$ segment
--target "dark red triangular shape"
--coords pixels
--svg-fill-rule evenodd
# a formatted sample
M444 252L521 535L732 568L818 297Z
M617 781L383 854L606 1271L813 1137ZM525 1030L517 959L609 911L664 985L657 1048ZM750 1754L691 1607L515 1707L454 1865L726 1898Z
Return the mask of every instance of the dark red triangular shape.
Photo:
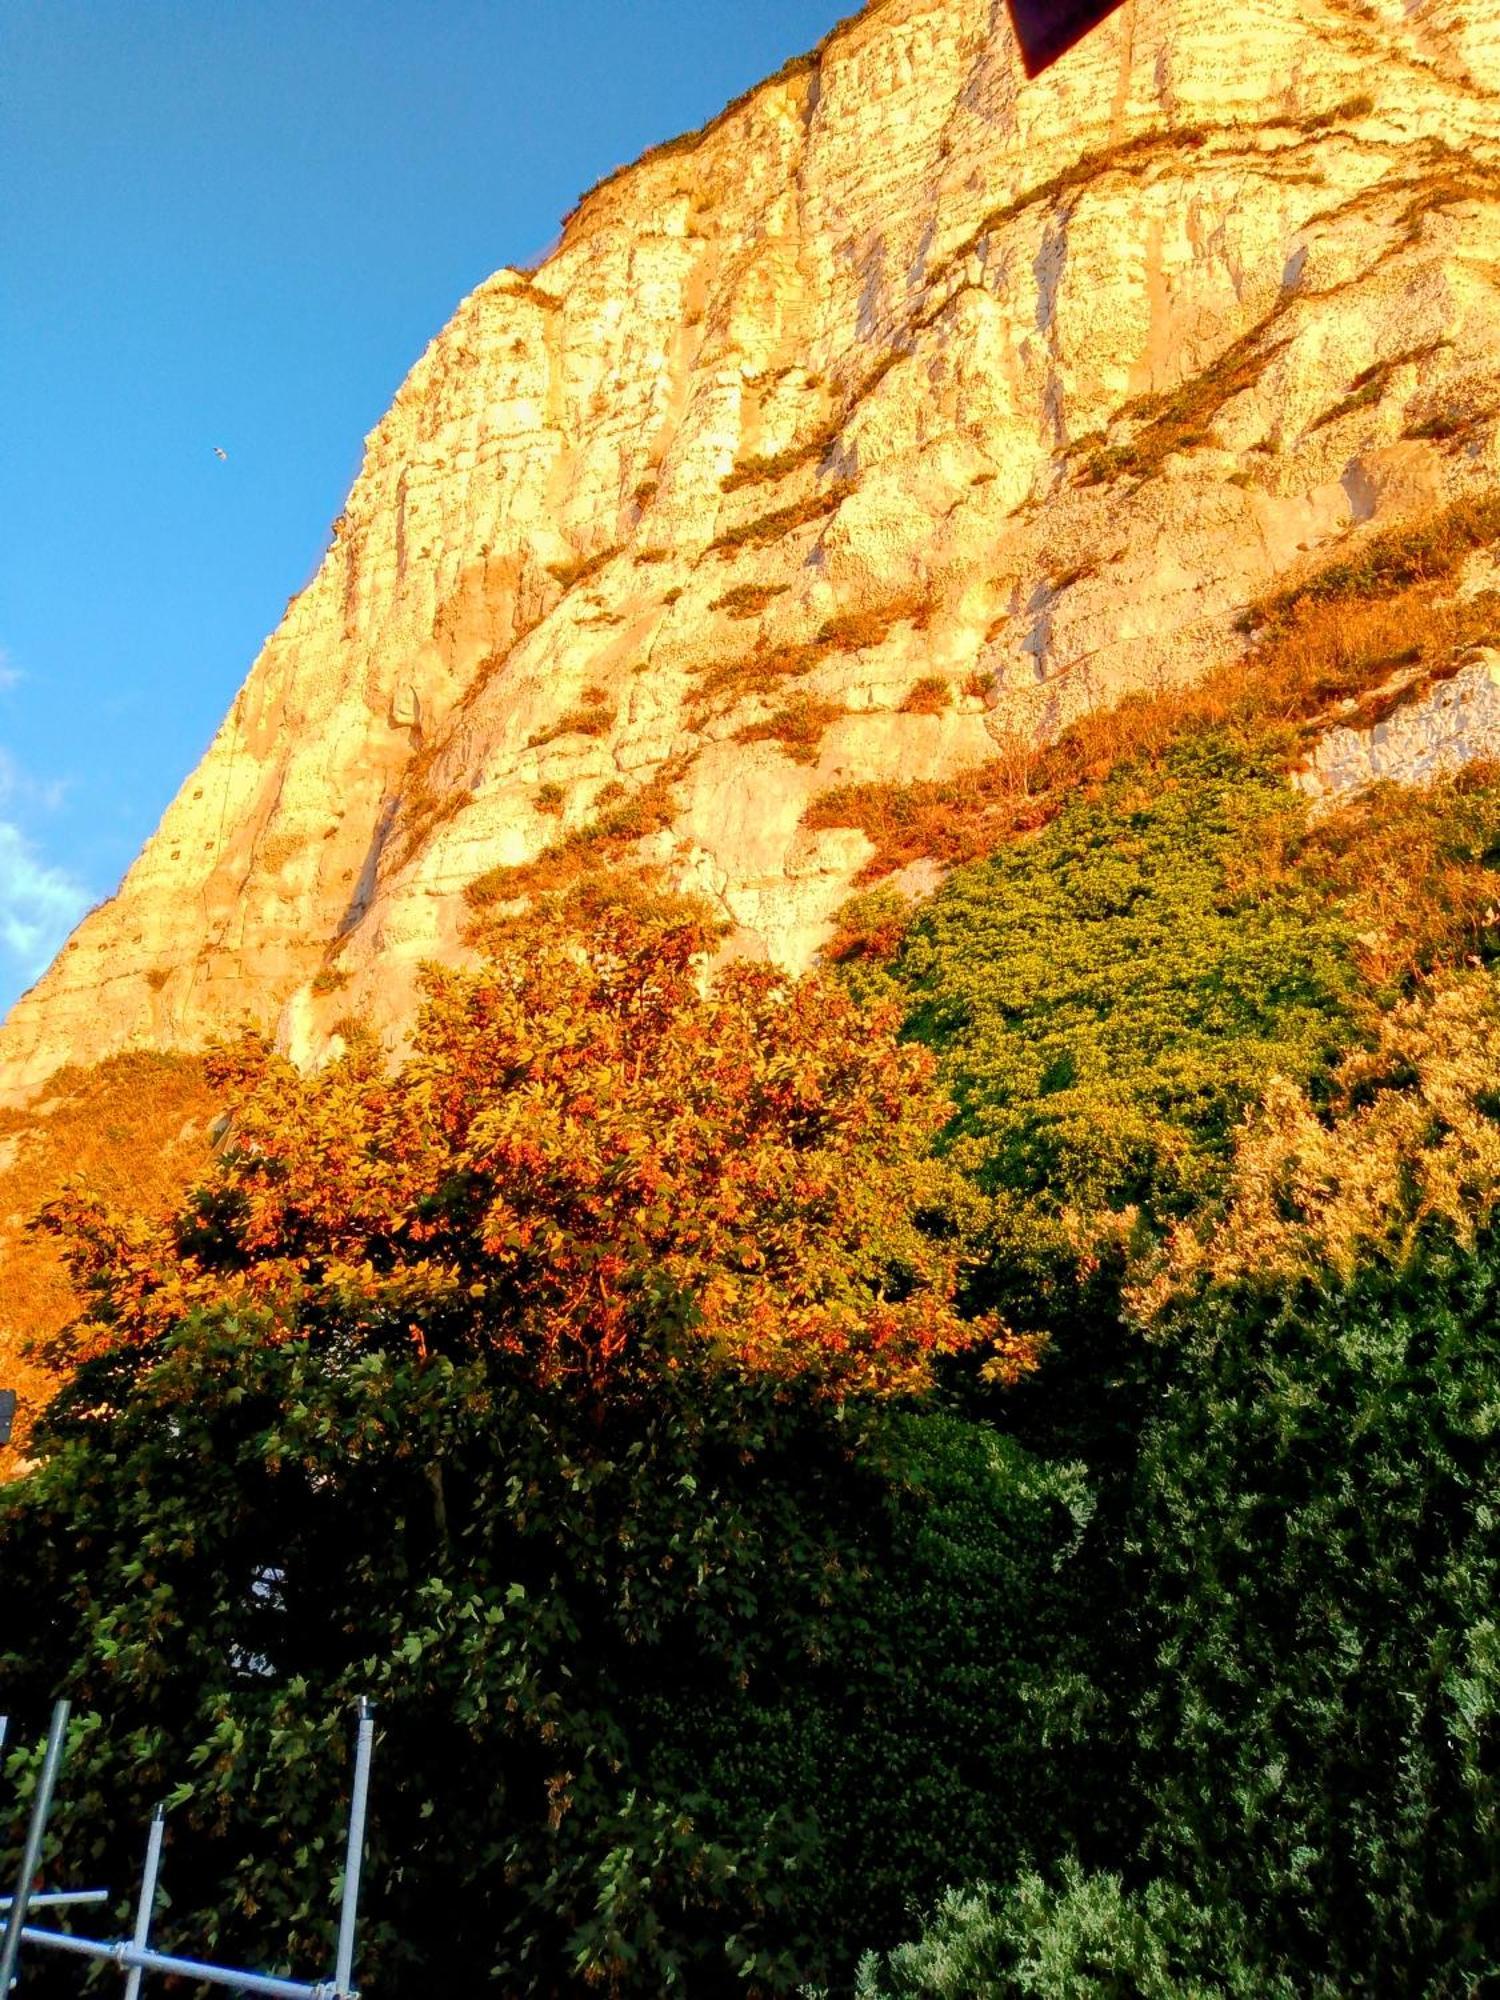
M1009 0L1010 12L1028 76L1034 77L1046 69L1088 32L1121 4L1123 0Z

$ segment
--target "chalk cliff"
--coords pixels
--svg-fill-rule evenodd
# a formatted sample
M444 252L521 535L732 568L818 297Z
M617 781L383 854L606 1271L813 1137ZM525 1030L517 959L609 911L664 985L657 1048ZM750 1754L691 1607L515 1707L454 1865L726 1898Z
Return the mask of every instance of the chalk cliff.
M131 1047L184 1047L249 1016L314 1056L352 1008L399 1033L422 960L461 953L466 884L615 814L673 880L710 895L737 927L740 948L805 963L870 848L854 827L804 825L808 802L835 784L958 773L1097 704L1235 658L1241 608L1337 542L1500 477L1500 0L1132 0L1043 79L1025 80L1002 0L877 0L697 135L665 146L590 193L536 272L501 271L462 303L378 424L320 570L268 641L214 741L113 900L91 914L0 1033L0 1090L22 1098L58 1067Z

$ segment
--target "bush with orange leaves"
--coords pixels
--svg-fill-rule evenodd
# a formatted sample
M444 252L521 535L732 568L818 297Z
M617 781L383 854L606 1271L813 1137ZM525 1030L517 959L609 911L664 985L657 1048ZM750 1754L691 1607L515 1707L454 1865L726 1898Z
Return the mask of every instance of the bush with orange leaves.
M850 1976L857 1951L947 1878L988 1866L1051 1811L1077 1697L1068 1672L1072 1568L1089 1505L1075 1467L1049 1468L988 1427L907 1400L948 1353L1003 1379L1030 1363L1031 1348L956 1310L968 1199L929 1145L948 1113L922 1055L838 989L744 964L709 972L715 929L695 908L595 888L488 931L477 970L435 972L405 1060L350 1032L347 1054L306 1076L255 1040L213 1058L237 1100L211 1180L165 1224L131 1221L74 1191L48 1210L88 1309L71 1333L78 1368L36 1427L28 1476L0 1493L0 1686L26 1730L62 1687L87 1717L57 1835L120 1873L151 1801L172 1794L179 1837L164 1945L326 1956L327 1924L290 1855L333 1851L343 1779L332 1757L351 1696L374 1693L389 1749L371 1823L363 1970L373 1991L485 1994L789 1994Z
M691 1344L754 1373L817 1379L834 1392L900 1393L925 1386L936 1357L992 1343L988 1374L1005 1379L1033 1364L1034 1346L956 1313L958 1214L969 1195L930 1150L949 1108L932 1087L930 1058L894 1040L895 1019L870 1014L830 984L741 963L706 975L715 926L694 904L598 889L487 930L481 970L433 970L411 1050L397 1068L358 1032L341 1058L306 1076L256 1038L217 1051L211 1066L237 1106L213 1179L164 1225L126 1217L75 1190L46 1209L88 1310L71 1335L76 1356L160 1337L199 1308L255 1309L275 1339L329 1332L386 1346L394 1334L425 1352L511 1352L541 1380L571 1378L599 1389L649 1351L668 1360Z

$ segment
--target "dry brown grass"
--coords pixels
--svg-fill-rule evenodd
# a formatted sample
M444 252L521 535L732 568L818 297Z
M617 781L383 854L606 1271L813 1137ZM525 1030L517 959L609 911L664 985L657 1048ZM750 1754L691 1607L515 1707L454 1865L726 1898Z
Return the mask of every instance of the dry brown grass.
M1343 908L1358 939L1362 970L1374 986L1390 988L1445 964L1493 954L1497 940L1493 854L1500 795L1500 764L1475 762L1451 778L1423 787L1383 784L1313 823L1298 860L1302 872L1331 894Z
M581 555L556 564L547 564L547 572L562 588L565 593L585 583L605 568L620 552L619 546L611 546L588 556Z
M993 762L953 778L908 784L868 783L836 787L811 801L804 823L813 828L854 827L865 833L875 849L858 878L870 883L920 858L954 866L1047 823L1077 788L1100 784L1124 762L1152 758L1189 732L1222 728L1244 736L1279 739L1289 766L1300 758L1309 735L1335 721L1369 726L1453 671L1464 649L1486 638L1500 639L1500 601L1491 593L1459 603L1444 601L1441 589L1470 551L1500 540L1500 495L1486 495L1448 507L1427 520L1368 539L1352 555L1253 607L1245 622L1258 636L1246 656L1189 685L1139 697L1081 717L1045 746L1017 739Z
M1047 577L1048 587L1054 595L1060 595L1073 587L1098 575L1100 566L1097 560L1089 559L1068 563L1050 572Z
M634 794L607 806L593 820L548 848L530 862L493 868L466 885L465 900L475 912L566 888L601 866L621 863L636 842L670 826L676 812L675 783L685 769L684 761L675 761Z
M512 283L506 288L506 295L524 299L548 311L560 310L563 304L562 297L548 292L525 277L513 275Z
M750 485L776 481L823 455L831 440L820 434L774 454L754 455L737 463L720 481L721 490L727 495Z
M1466 396L1453 395L1430 404L1424 412L1407 425L1403 432L1403 438L1441 442L1456 449L1466 444L1492 423L1497 413L1496 407Z
M1367 94L1359 94L1345 99L1332 108L1307 114L1296 121L1296 129L1307 134L1323 132L1338 124L1353 121L1370 115L1375 107L1374 98Z
M813 639L774 647L764 644L751 653L718 661L702 672L693 705L697 720L752 695L769 693L788 680L803 677L832 655L880 645L897 623L910 621L916 629L924 629L932 610L928 600L908 593L879 606L836 616L826 621Z
M930 621L934 606L925 594L907 593L865 610L841 614L825 622L819 633L820 642L832 650L853 651L871 648L882 643L898 623L910 623L915 630L925 630Z
M1205 369L1170 392L1150 394L1136 399L1121 412L1121 420L1137 422L1142 426L1127 443L1095 450L1084 459L1076 478L1081 485L1108 483L1120 477L1150 478L1170 454L1188 451L1214 441L1212 421L1231 399L1253 387L1284 343L1271 340L1269 335L1292 301L1287 294L1260 321Z
M1410 242L1420 239L1423 220L1429 215L1469 202L1494 202L1497 190L1497 176L1478 167L1465 167L1435 174L1423 184L1400 218Z
M76 1315L79 1308L53 1239L27 1230L27 1222L72 1178L79 1179L116 1207L154 1214L174 1203L206 1167L210 1158L209 1125L216 1107L196 1058L139 1052L116 1056L88 1070L71 1067L51 1078L42 1108L0 1113L0 1262L0 1382L20 1390L21 1416L17 1440L22 1446L36 1410L56 1388L58 1379L39 1356L26 1353L30 1345L56 1336ZM19 1454L0 1452L0 1479L15 1471Z
M785 593L789 586L747 583L736 586L711 602L710 610L723 611L732 618L747 619L758 615L777 597Z
M1245 629L1264 632L1309 602L1386 598L1418 585L1446 581L1469 555L1500 540L1500 490L1463 498L1427 517L1361 541L1351 555L1260 601L1246 614Z
M474 706L495 677L506 664L510 656L508 651L494 651L485 656L476 668L460 699L459 706L461 712L465 712Z
M1018 797L1000 763L991 763L953 778L901 784L875 781L834 787L812 800L804 816L804 824L813 829L856 827L871 841L875 851L855 879L870 884L917 860L930 859L949 867L979 857L1008 836L1023 830ZM1044 799L1032 803L1031 826L1044 825L1057 809Z
M702 673L692 704L692 719L700 720L752 695L770 693L785 681L805 676L824 660L831 649L817 640L774 647L764 647L752 653L715 662Z
M396 863L401 866L414 855L436 829L451 820L463 806L465 795L461 787L440 790L433 784L433 771L446 741L435 738L421 740L407 764L403 779L400 815L393 846Z
M1309 427L1310 432L1316 432L1353 413L1376 404L1382 399L1393 375L1404 366L1418 364L1451 345L1447 340L1438 339L1376 363L1354 377L1348 394L1318 417Z
M874 364L859 379L839 383L839 405L826 413L817 427L803 438L774 453L752 455L738 462L720 481L721 491L728 495L752 485L776 483L807 466L817 464L828 455L865 402L885 378L911 351L909 346L893 342L882 350Z
M726 558L740 548L768 546L780 541L800 528L827 517L836 511L852 488L845 482L838 482L796 502L722 531L710 546L710 552Z
M930 675L919 678L907 692L900 705L900 713L929 715L941 713L952 706L953 694L950 684L940 676Z
M734 736L737 743L772 741L779 745L793 761L810 764L816 761L823 736L829 726L846 712L841 704L801 693L794 695L768 718L743 726Z
M944 261L943 269L950 269L972 253L986 236L1036 206L1049 206L1115 172L1134 178L1143 175L1155 161L1184 150L1197 150L1207 142L1208 131L1196 126L1139 135L1116 146L1087 152L1071 165L990 211L974 230Z
M527 748L539 748L569 736L599 738L608 734L616 722L616 713L609 703L608 692L596 686L584 689L580 702L561 716L552 727L528 737Z

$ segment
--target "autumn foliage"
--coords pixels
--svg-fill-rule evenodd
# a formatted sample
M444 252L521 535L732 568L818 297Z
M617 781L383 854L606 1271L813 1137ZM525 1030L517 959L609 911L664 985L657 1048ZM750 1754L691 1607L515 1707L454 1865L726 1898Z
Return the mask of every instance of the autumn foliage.
M1500 1114L1494 1086L1500 1074L1500 998L1492 971L1445 972L1378 1018L1372 1046L1353 1048L1339 1064L1323 1104L1281 1075L1272 1079L1238 1131L1225 1201L1175 1228L1160 1265L1137 1285L1132 1304L1147 1320L1204 1285L1290 1289L1298 1280L1351 1286L1366 1268L1413 1269L1433 1233L1471 1251L1500 1208Z
M58 1375L47 1363L47 1344L77 1316L78 1303L54 1240L26 1225L70 1180L85 1184L118 1209L153 1212L179 1200L210 1162L208 1134L216 1106L198 1062L192 1056L135 1051L116 1055L89 1069L66 1068L50 1078L42 1102L0 1113L0 1383L20 1390L19 1449L0 1449L0 1482L23 1460L32 1417L58 1387Z
M1027 1366L1031 1350L956 1315L955 1182L928 1154L947 1109L930 1085L930 1061L834 987L742 963L705 975L714 928L694 905L599 893L491 930L482 971L433 971L411 1052L399 1067L357 1034L343 1057L308 1077L255 1038L217 1052L216 1078L238 1103L212 1179L164 1224L124 1216L78 1189L47 1209L89 1311L73 1335L79 1354L163 1336L197 1308L226 1307L262 1314L271 1338L326 1333L387 1345L394 1334L424 1352L510 1351L541 1378L601 1386L649 1349L668 1358L691 1342L744 1369L881 1393L922 1386L936 1357L993 1340L998 1373Z

